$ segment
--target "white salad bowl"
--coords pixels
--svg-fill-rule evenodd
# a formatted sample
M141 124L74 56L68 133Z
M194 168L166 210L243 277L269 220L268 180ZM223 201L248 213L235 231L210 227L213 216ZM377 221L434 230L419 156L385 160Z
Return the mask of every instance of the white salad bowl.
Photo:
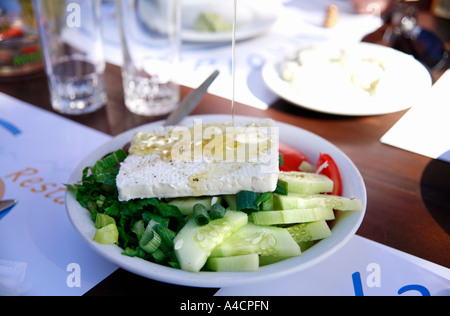
M301 256L296 257L262 267L257 272L189 272L157 264L138 258L122 255L123 249L115 245L102 245L94 241L95 228L90 213L77 202L73 193L66 191L66 207L68 216L73 226L85 242L100 255L123 269L144 277L163 282L187 286L217 288L277 278L308 269L335 253L349 241L359 228L364 218L367 202L366 188L362 177L359 171L352 161L338 148L326 140L312 133L298 127L278 122L274 122L279 129L280 135L280 142L300 150L313 162L317 161L320 153L328 153L334 158L340 170L343 187L343 196L361 200L363 205L363 212L342 212L338 214L332 228L332 236L321 241L309 249L303 252ZM97 161L106 155L122 147L130 141L135 131L154 125L162 125L162 122L156 122L127 131L115 137L101 146L85 158L74 170L69 180L70 185L81 181L83 168L91 166ZM228 115L204 115L200 116L190 116L182 122L189 125L194 119L201 119L204 123L221 122L229 122L232 118ZM255 118L236 116L235 121L255 122Z

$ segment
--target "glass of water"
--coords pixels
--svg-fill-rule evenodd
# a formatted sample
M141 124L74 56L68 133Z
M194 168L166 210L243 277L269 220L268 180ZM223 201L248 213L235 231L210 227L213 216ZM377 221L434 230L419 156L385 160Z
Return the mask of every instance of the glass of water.
M118 14L123 56L122 74L124 89L125 105L131 112L139 115L150 116L164 115L175 109L180 97L179 86L175 78L180 53L181 39L181 0L116 0L116 6Z
M49 84L51 101L54 110L64 114L80 115L93 112L104 106L107 100L104 77L105 62L103 49L100 6L102 0L79 0L75 1L57 0L32 0L38 21L39 31Z

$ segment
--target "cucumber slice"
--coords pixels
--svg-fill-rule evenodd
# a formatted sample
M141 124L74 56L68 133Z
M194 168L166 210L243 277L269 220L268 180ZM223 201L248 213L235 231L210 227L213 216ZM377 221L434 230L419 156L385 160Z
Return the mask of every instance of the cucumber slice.
M202 204L208 211L211 207L211 202L213 197L198 197L194 198L177 198L169 202L168 204L172 205L177 206L181 213L186 216L187 215L192 215L193 213L193 208L195 204Z
M259 268L259 258L258 254L249 254L245 255L236 256L228 257L219 257L209 258L206 263L206 268L213 271L222 272L248 272L257 271Z
M298 243L313 241L319 240L330 237L332 233L328 225L324 219L319 221L306 223L297 224L286 228L286 230L290 233L294 240Z
M311 194L332 192L334 184L331 179L324 175L314 173L304 172L290 171L292 172L281 172L279 175L279 180L287 183L287 193Z
M174 246L175 254L180 264L181 270L196 272L200 271L205 264L209 256L214 249L237 230L248 223L248 215L246 213L234 211L227 211L223 218L210 221L210 223L204 226L197 226L194 218L190 218L174 239Z
M238 230L221 244L215 248L210 257L225 257L256 253L262 256L271 256L290 257L297 256L301 254L300 248L286 229L278 227L262 226L249 223Z
M275 194L274 197L274 205L275 209L280 210L311 208L324 207L342 211L362 211L363 207L361 200L354 199L338 196L321 194L307 195L292 194L284 195L279 195Z
M288 257L284 257L274 255L276 256L260 256L259 261L259 263L260 267L271 264L279 262L290 258ZM315 245L315 241L310 241L308 242L301 242L297 244L301 247L300 248L302 253L309 249L310 248Z
M290 257L285 257L279 256L273 255L275 256L261 256L259 259L259 265L262 266L263 266L275 263L288 259Z
M309 209L303 209L287 210L273 211L257 212L251 213L250 217L252 222L258 225L267 225L290 224L312 222L322 220L334 220L335 216L333 210L329 208L311 208Z
M303 254L303 252L304 252L316 244L316 242L314 241L309 241L307 242L302 242L298 243Z

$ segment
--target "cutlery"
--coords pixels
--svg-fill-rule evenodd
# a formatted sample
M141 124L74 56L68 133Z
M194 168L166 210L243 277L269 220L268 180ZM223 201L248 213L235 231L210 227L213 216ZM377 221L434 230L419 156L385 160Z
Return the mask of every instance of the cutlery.
M18 202L17 200L2 200L4 201L0 201L0 213L1 213L10 209L15 206Z
M209 87L217 77L220 71L216 70L197 88L192 91L183 99L179 105L169 116L165 121L164 126L169 126L178 124L184 118L192 112L192 111L197 105L206 93Z

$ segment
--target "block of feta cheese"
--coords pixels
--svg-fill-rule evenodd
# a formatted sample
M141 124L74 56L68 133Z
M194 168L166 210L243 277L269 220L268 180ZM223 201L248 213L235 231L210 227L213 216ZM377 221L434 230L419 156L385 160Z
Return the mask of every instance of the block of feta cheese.
M235 194L243 190L259 192L267 192L276 190L279 171L279 135L278 130L270 120L232 125L231 123L203 124L201 120L194 120L191 126L155 127L135 133L130 145L129 154L121 166L116 181L119 193L119 199L123 201L141 198L166 198L211 195Z

